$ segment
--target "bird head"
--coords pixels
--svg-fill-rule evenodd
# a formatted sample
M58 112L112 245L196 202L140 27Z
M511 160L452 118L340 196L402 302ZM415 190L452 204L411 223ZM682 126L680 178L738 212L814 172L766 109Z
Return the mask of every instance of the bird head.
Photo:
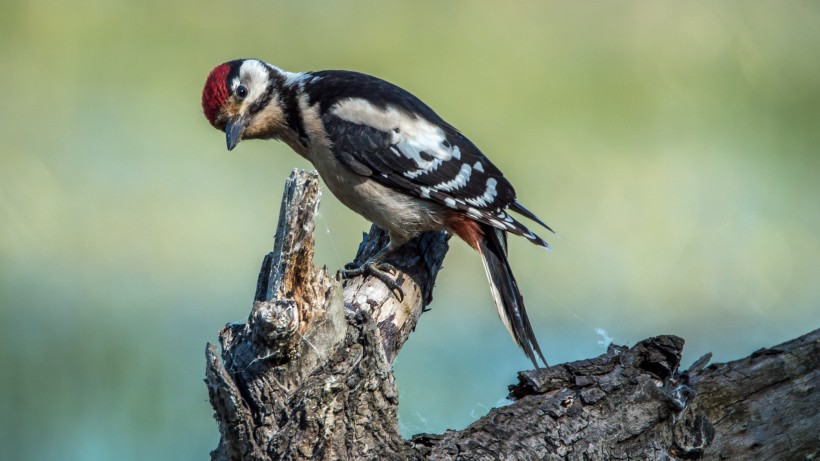
M227 149L232 150L242 139L278 137L285 126L278 90L281 86L283 78L281 71L270 65L255 59L243 59L228 62L218 65L210 72L202 92L202 107L205 116L212 126L226 133Z

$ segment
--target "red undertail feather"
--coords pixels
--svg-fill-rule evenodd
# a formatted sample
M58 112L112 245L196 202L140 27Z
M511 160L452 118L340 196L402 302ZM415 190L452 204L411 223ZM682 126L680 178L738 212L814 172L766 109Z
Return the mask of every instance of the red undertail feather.
M472 247L478 251L480 251L479 243L483 238L483 232L479 223L476 221L460 214L452 213L448 223L450 230Z
M536 368L540 368L537 359L538 357L546 367L547 364L533 331L532 327L526 312L523 297L518 287L507 258L507 251L506 232L497 228L473 220L462 216L457 216L450 220L450 229L467 243L478 251L482 259L498 314L516 343L533 363Z

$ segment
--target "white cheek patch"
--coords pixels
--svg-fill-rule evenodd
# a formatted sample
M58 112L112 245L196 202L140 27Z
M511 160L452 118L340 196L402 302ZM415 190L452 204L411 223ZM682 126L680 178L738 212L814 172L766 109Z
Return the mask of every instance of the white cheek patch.
M261 98L266 91L269 81L269 69L266 64L256 60L246 60L241 65L239 71L239 76L232 84L232 90L235 90L238 85L242 83L247 87L248 93L243 102L243 111L247 109L251 104Z

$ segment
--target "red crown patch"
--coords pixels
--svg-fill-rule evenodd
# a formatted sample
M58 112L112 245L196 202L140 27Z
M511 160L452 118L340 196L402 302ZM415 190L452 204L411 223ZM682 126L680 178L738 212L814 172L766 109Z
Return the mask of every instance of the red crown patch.
M214 68L210 73L203 89L201 102L204 114L212 126L216 127L216 118L220 110L230 95L227 85L227 77L230 70L230 66L227 62Z

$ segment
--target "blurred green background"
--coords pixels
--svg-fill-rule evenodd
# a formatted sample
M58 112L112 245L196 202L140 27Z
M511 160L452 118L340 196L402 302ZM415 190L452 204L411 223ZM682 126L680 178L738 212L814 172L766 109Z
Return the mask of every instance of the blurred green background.
M0 352L0 460L205 460L219 439L203 380L205 345L225 322L242 320L249 311L261 257L270 249L283 180L293 167L310 167L281 143L247 141L228 154L223 136L205 123L199 103L201 87L212 66L237 57L258 57L289 70L352 69L377 75L415 92L480 146L516 185L521 201L559 231L551 254L518 240L511 245L511 256L542 347L552 364L603 353L607 337L626 345L652 335L674 333L687 339L685 366L709 350L722 362L803 334L820 323L820 2L632 2L503 2L176 1L41 1L0 2ZM395 363L401 398L401 425L405 434L463 427L502 401L516 371L529 366L497 318L477 255L458 243L448 257L431 307ZM351 259L366 223L326 194L319 223L317 262L335 270Z

